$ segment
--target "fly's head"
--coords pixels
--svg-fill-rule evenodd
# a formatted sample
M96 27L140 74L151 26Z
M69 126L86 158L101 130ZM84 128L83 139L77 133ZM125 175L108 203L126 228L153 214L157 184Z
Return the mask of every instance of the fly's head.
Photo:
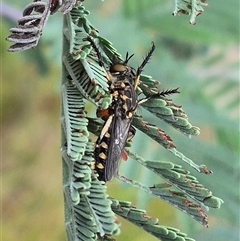
M135 70L132 67L128 66L124 63L118 63L110 66L109 71L109 72L113 78L116 78L118 80L130 79L134 78L135 74Z
M117 80L121 80L122 81L127 79L129 81L135 77L136 76L136 72L134 68L130 67L128 64L129 60L132 58L133 54L129 56L128 52L127 51L126 56L124 61L113 60L112 63L114 63L110 66L109 71L109 72L112 76L117 78Z

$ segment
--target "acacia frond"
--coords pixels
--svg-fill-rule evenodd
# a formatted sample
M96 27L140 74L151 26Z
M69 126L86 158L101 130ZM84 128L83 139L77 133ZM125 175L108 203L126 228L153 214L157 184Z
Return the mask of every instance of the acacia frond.
M204 10L203 10L202 6L208 6L208 4L206 0L175 0L175 8L172 14L175 16L182 14L191 15L190 18L190 24L195 25L196 23L196 17L203 13Z
M76 92L81 96L89 100L99 107L104 102L107 106L111 103L110 94L109 96L105 70L100 65L96 54L91 45L86 41L86 36L91 35L98 46L104 61L104 66L109 66L110 63L116 59L121 60L121 57L111 43L99 35L98 31L92 26L86 18L88 13L80 3L67 15L64 23L65 29L69 29L64 34L64 42L66 46L70 46L70 48L64 48L63 61L65 69L65 76L70 75L73 84ZM201 184L188 171L183 169L178 165L169 162L165 163L160 161L145 161L140 157L129 152L129 156L139 161L142 165L151 170L162 178L166 179L167 183L153 184L150 188L139 182L119 176L120 179L134 186L145 191L149 194L160 198L180 209L205 226L209 226L206 211L208 206L218 208L223 200L213 196L211 192ZM164 96L178 92L178 88L164 91L159 90L157 81L146 75L141 75L137 92L146 96L154 96L142 104L142 106L160 119L164 121L183 133L189 136L199 134L199 128L192 126L189 122L186 114L180 105L175 104ZM156 141L175 155L187 163L199 172L210 173L205 166L200 166L196 164L177 150L170 136L156 126L146 122L140 116L135 115L133 121L133 125ZM103 123L101 119L86 117L88 121L88 131L98 136L101 130ZM81 191L76 189L71 201L81 200ZM94 208L89 201L90 208ZM118 213L112 206L114 212ZM81 23L77 20L82 19ZM90 193L85 195L91 195L91 191ZM72 187L78 187L77 185Z
M6 39L9 41L15 43L7 50L10 52L23 51L37 46L38 42L40 38L44 27L51 12L50 2L47 3L43 1L36 1L32 3L28 5L27 5L23 12L23 16L22 18L18 20L18 26L10 29L11 35Z
M157 218L153 218L147 215L146 211L141 209L138 209L135 207L129 202L123 201L119 201L115 199L112 199L112 208L115 213L124 218L130 222L143 229L147 232L156 237L160 240L165 241L175 240L188 241L195 241L194 239L187 237L187 235L179 230L175 228L159 225L158 220Z

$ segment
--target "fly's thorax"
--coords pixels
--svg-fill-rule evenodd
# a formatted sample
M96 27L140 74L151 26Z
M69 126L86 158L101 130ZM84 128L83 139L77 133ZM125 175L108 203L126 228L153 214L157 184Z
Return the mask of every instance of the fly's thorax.
M110 77L111 82L109 86L109 89L111 94L113 98L113 102L110 108L114 110L118 109L118 115L123 117L122 118L122 119L127 118L132 118L133 113L132 112L136 110L137 104L137 95L135 90L133 86L135 76L133 75L132 68L122 65L118 64L113 66L123 70L122 72L118 71L118 72L111 73L111 79Z
M137 96L136 92L131 84L125 82L124 88L120 88L118 91L118 95L115 98L115 109L117 106L118 111L118 115L122 117L122 119L128 118L132 118L133 115L137 107Z

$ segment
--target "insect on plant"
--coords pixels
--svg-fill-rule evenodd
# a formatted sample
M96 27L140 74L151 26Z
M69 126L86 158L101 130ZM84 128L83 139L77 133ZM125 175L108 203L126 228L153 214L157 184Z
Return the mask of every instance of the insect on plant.
M190 123L186 114L181 107L164 97L171 94L179 93L178 88L170 90L159 90L158 83L150 77L141 74L153 54L155 47L154 42L138 68L134 69L129 63L133 55L127 53L124 61L112 44L98 32L88 19L89 12L83 5L83 0L34 0L31 4L27 5L16 27L10 29L10 34L7 40L13 42L8 51L13 52L21 51L33 48L37 46L49 16L59 12L63 14L62 82L61 91L62 95L61 108L61 149L63 172L63 182L65 225L68 240L114 240L111 236L119 233L119 224L116 218L115 214L143 229L160 240L177 240L188 241L193 240L179 230L174 228L161 225L156 217L150 217L145 210L139 209L126 200L121 201L108 197L105 186L101 184L110 181L117 175L121 158L125 158L125 147L129 140L134 137L136 127L153 140L200 173L209 174L213 173L204 165L197 165L176 148L170 136L156 126L145 121L143 117L136 114L139 104L158 119L164 121L169 125L189 137L200 133L200 129ZM143 190L150 195L167 202L190 216L202 225L208 227L208 217L206 211L210 207L219 209L223 201L214 195L185 168L178 164L160 159L154 160L146 160L137 154L129 151L128 155L165 181L145 184L119 175L119 179L133 187ZM196 16L203 11L202 6L204 1L192 1L176 0L174 14L186 13L191 16L190 22L194 25ZM97 118L90 117L85 110L85 100L91 102L97 106ZM91 140L90 133L98 136L95 145Z
M105 181L111 181L117 173L121 157L124 151L125 145L127 141L134 137L135 131L134 127L131 124L135 113L138 106L150 99L172 94L179 93L178 88L170 90L163 91L145 98L138 100L138 95L136 91L139 81L141 73L151 57L155 49L155 46L153 42L150 50L137 70L127 65L129 60L132 58L133 54L129 56L127 52L125 61L114 60L107 70L107 68L105 68L102 56L97 46L90 36L85 39L90 42L97 55L100 65L105 69L110 93L112 96L112 102L108 109L97 109L97 116L102 118L105 122L103 126L100 134L97 139L94 152L95 162L95 169L99 176L99 180Z

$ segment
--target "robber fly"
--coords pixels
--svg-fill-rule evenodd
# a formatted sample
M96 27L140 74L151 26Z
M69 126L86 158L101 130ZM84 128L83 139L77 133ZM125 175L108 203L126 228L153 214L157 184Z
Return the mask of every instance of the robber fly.
M112 180L117 173L121 157L124 151L126 142L134 136L135 130L131 125L134 114L139 104L140 104L153 97L148 97L138 101L138 96L136 92L136 89L138 85L139 79L144 67L151 57L155 49L154 43L152 43L152 47L137 70L127 65L129 60L133 55L128 56L128 52L124 61L119 61L110 65L108 71L104 66L101 54L91 37L85 38L90 42L98 57L99 63L105 70L109 86L109 90L113 99L111 104L108 109L104 110L97 109L97 116L102 118L105 122L96 143L94 154L95 160L95 169L99 176L99 180L106 181ZM178 89L174 90L158 93L163 96L170 93L178 93Z

